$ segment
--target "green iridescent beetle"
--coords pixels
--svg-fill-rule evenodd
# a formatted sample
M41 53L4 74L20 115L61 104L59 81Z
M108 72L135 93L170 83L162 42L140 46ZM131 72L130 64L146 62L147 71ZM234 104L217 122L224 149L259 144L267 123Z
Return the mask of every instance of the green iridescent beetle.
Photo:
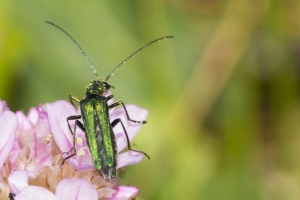
M53 25L65 33L75 43L90 65L97 79L92 81L86 88L86 97L81 100L78 98L71 95L69 97L70 101L74 107L73 100L79 103L81 111L81 115L70 116L66 119L71 133L73 137L73 146L71 150L63 153L70 154L73 150L73 154L66 157L61 165L63 165L65 161L76 154L75 141L76 143L76 126L85 132L86 141L94 164L94 166L101 176L107 181L109 181L117 175L117 148L116 141L113 129L119 122L122 126L126 137L128 150L143 153L149 160L150 158L145 152L131 148L129 139L125 128L120 118L114 120L110 123L109 109L119 106L123 107L125 111L127 119L134 123L146 124L146 121L135 121L130 118L123 101L118 101L108 106L108 101L114 97L112 94L106 97L103 94L114 87L108 84L108 80L120 66L124 64L129 59L144 48L153 43L169 38L173 38L173 36L167 36L159 38L145 45L136 51L119 64L106 78L105 81L99 80L99 77L91 62L83 50L70 34L69 34L63 29L55 24L47 21L46 23ZM69 123L70 120L75 120L75 127L73 132ZM83 119L83 124L78 120Z

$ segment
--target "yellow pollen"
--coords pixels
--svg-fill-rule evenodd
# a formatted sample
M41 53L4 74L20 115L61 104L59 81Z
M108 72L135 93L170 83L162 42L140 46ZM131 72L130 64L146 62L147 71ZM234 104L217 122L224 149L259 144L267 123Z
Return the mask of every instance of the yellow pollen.
M45 140L49 141L53 136L52 134L48 134L45 138Z
M80 155L85 155L85 151L81 149L78 153Z
M82 138L76 138L76 143L81 143L82 142Z

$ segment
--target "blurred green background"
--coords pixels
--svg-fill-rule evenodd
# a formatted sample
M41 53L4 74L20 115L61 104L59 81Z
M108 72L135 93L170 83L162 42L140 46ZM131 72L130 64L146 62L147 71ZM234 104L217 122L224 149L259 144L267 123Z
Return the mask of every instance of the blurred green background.
M57 29L43 22L47 20L55 23L67 30L80 44L96 67L101 78L106 77L112 69L130 54L149 41L165 35L175 35L174 39L165 40L144 50L121 67L109 81L116 88L112 91L116 100L132 103L149 110L148 122L133 141L135 148L142 149L152 157L150 161L144 159L141 164L126 168L121 184L132 184L140 188L137 199L143 200L190 199L216 200L291 199L300 199L300 62L300 2L293 0L280 1L258 0L170 0L144 1L140 0L80 1L32 1L0 0L0 98L8 102L10 109L27 111L31 107L61 99L68 100L68 95L72 94L81 98L84 94L86 86L94 76L86 61L72 41Z

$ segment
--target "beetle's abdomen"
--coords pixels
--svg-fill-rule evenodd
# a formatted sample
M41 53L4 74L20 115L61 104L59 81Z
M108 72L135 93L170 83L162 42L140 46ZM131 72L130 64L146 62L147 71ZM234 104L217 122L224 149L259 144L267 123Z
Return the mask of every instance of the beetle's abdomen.
M81 108L82 115L83 121L86 131L85 135L94 164L95 167L99 172L105 179L110 179L116 176L116 146L115 137L111 127L108 109L107 102L105 97L95 97L81 100L80 104Z

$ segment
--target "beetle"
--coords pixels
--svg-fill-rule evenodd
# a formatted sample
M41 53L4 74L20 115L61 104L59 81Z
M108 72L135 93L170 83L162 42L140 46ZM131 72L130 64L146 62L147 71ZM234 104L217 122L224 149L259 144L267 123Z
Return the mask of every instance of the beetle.
M85 97L86 98L80 99L69 94L69 100L75 108L74 101L79 103L81 111L81 115L68 116L67 123L70 131L73 137L73 146L70 151L65 152L68 156L63 159L62 166L65 161L76 154L75 141L76 143L76 127L80 128L85 134L87 143L93 162L95 168L106 181L109 181L117 175L117 149L116 140L113 129L117 124L121 124L126 138L128 150L141 153L149 159L151 158L145 152L131 148L129 137L122 121L120 118L115 119L110 123L109 109L122 106L128 120L134 123L145 124L147 121L138 121L131 119L125 106L121 100L108 105L108 101L114 97L113 95L105 96L103 94L113 87L107 81L122 64L126 63L126 61L146 47L153 43L169 38L173 38L173 36L165 36L157 39L145 45L136 51L119 64L106 78L105 80L100 80L96 70L82 48L80 46L70 34L60 27L52 22L46 21L46 23L50 24L64 32L76 45L87 60L95 75L96 79L90 82L86 88ZM70 125L70 120L75 120L75 126L73 131ZM83 123L78 120L82 119ZM69 155L72 151L73 151L73 154Z

